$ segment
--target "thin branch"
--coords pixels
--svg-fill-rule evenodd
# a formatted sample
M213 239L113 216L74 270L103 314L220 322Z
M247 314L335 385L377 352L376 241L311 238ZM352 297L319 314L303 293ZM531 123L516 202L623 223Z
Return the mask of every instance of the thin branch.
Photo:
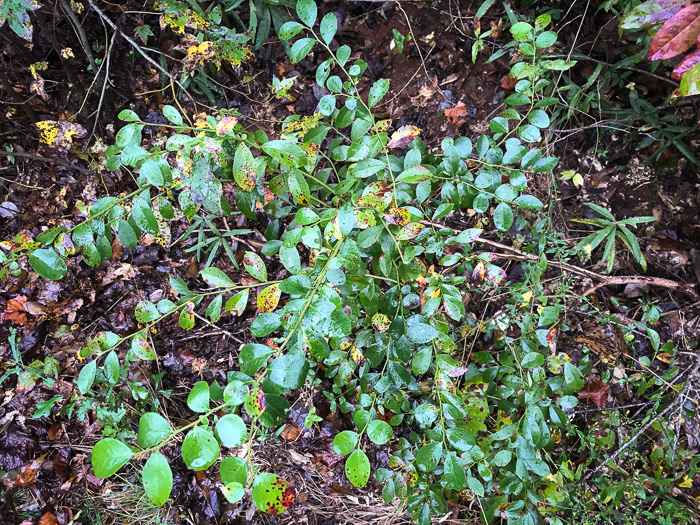
M168 71L146 54L142 47L138 45L135 41L121 31L110 18L106 16L102 10L96 6L93 0L88 0L88 2L93 9L97 12L100 17L132 46L143 58L158 70L168 77L171 81L183 90L190 98L196 107L196 102L183 85Z
M71 21L74 27L83 49L90 64L93 72L97 72L97 65L91 50L89 41L83 27L75 15L69 4L66 0L61 0L60 2L64 11Z
M66 167L74 170L84 174L91 174L92 171L75 165L65 161L59 159L55 159L26 153L7 151L0 151L0 156L4 156L24 158L46 162Z

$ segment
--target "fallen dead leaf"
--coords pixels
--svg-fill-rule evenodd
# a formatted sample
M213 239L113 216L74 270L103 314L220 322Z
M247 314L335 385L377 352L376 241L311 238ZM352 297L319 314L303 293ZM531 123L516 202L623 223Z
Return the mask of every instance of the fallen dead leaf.
M27 318L25 304L27 300L27 296L18 296L13 299L8 300L6 310L4 314L4 319L19 325L25 325L27 322Z

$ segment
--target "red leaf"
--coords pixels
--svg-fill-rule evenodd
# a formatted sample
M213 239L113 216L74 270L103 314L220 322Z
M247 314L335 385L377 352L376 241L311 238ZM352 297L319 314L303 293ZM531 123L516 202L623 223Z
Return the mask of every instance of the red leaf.
M696 49L682 60L674 70L671 77L677 80L681 80L685 72L689 70L700 62L700 49Z
M587 391L581 391L578 395L579 399L590 399L597 408L604 408L607 404L609 390L609 386L601 381L595 381L597 382L589 383Z
M700 30L700 4L695 4L684 8L674 15L672 19L667 20L651 42L648 57L653 60L661 60L673 57L687 50L697 41Z

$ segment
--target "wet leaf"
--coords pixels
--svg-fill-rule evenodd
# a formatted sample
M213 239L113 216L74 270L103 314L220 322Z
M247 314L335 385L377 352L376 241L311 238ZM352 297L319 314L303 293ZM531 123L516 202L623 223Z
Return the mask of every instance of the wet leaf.
M203 426L197 426L188 433L183 441L181 449L182 456L186 465L193 470L198 471L206 470L215 463L219 456L220 452L220 447L211 429Z
M390 320L386 315L381 313L376 313L372 318L372 325L377 332L383 333L387 331L390 325Z
M655 25L670 18L688 4L688 0L648 0L631 10L620 22L619 28L626 30L637 30L651 25Z
M221 481L226 484L233 483L239 483L243 485L247 485L247 463L245 459L238 457L229 457L224 459L223 459L220 465L220 471Z
M29 256L29 263L39 276L52 280L61 280L67 273L67 267L64 260L52 249L36 249Z
M246 490L243 484L236 482L230 482L221 488L223 494L226 499L229 503L235 503L241 500L245 494Z
M224 446L230 448L240 447L247 439L247 428L244 422L240 416L233 414L227 414L219 419L216 424L216 435Z
M149 499L156 505L160 506L166 503L170 495L173 485L173 477L171 469L167 460L160 452L156 451L149 458L143 468L142 477L145 491Z
M295 491L287 482L277 475L268 473L257 474L254 481L252 489L252 498L257 508L266 513L275 515L281 514L291 507L295 499Z
M700 49L696 49L696 50L687 55L676 67L673 71L672 78L677 80L681 80L685 73L700 63Z
M91 459L96 478L107 478L115 473L132 458L133 454L132 450L125 444L113 438L104 438L97 443L92 450Z
M154 412L148 412L143 414L139 420L139 425L137 437L137 443L142 448L148 448L156 445L160 443L172 433L172 428L166 419L159 414Z

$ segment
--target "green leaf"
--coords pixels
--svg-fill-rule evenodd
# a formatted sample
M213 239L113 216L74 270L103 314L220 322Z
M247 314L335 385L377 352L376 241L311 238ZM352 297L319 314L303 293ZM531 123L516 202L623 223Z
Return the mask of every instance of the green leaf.
M471 476L467 476L467 484L470 489L476 494L481 497L483 497L485 493L483 485L479 480Z
M290 58L292 63L295 64L299 62L305 58L311 50L316 41L312 38L301 38L294 43L290 51Z
M139 171L139 174L145 177L148 182L154 186L158 187L163 186L164 182L164 178L161 169L160 164L151 158L147 158L143 163Z
M564 378L566 383L568 387L575 391L578 391L582 389L584 385L583 377L581 371L577 367L570 363L564 363Z
M310 365L308 360L303 355L287 354L274 359L268 366L268 379L273 383L283 388L296 389L301 388L304 384Z
M198 413L203 413L208 411L210 407L210 395L209 384L205 381L200 381L195 384L187 398L187 404L190 409Z
M132 338L131 352L137 359L148 360L152 360L156 359L156 355L153 349L147 339L141 334Z
M206 470L218 459L220 452L220 447L211 429L203 426L197 426L188 432L182 444L181 451L183 459L186 465L193 470L198 471Z
M489 122L490 129L496 133L507 133L509 129L508 122L506 118L500 117L495 117Z
M290 192L297 204L301 206L307 206L311 203L309 186L303 174L297 169L291 169L287 180Z
M346 45L341 45L336 52L336 57L340 66L344 66L351 54L351 48Z
M242 418L234 414L227 414L220 418L216 424L216 434L223 445L229 448L234 448L242 445L247 440L247 428Z
M138 238L133 228L128 222L124 220L120 220L117 226L117 232L120 240L124 247L131 249L135 248L137 246Z
M513 223L513 212L510 206L502 201L495 209L493 218L494 224L499 230L504 231L508 231Z
M318 107L321 114L328 117L332 115L336 108L336 98L333 94L329 94L322 97L319 102Z
M262 511L270 514L277 515L284 513L291 505L295 498L295 492L284 479L274 474L266 473L261 473L256 476L253 482L252 491L252 497L256 507Z
M168 421L159 414L154 412L146 412L140 417L137 438L137 444L142 448L148 448L159 444L172 433L172 429Z
M205 311L205 316L210 319L211 323L216 323L219 319L221 314L221 310L223 299L223 295L217 295L210 303L207 307Z
M179 112L176 108L170 105L165 105L162 111L164 116L173 123L177 125L182 125L183 121L182 117Z
M283 245L280 249L279 253L280 261L289 272L293 274L299 273L301 269L301 260L298 251L296 247L288 247Z
M330 44L336 33L337 29L337 16L332 12L328 12L323 18L320 23L320 34L322 38L326 44Z
M368 106L371 108L378 104L388 91L390 86L389 80L383 78L378 80L374 83L370 89L368 99Z
M388 442L393 436L393 431L390 425L383 420L375 419L368 424L367 431L367 435L370 440L378 445L382 445Z
M137 321L141 323L147 323L159 318L161 314L158 310L155 304L150 301L140 301L135 308L134 315Z
M81 394L86 394L90 389L94 381L96 373L96 367L97 363L95 359L85 365L81 370L77 380L77 387Z
M110 351L105 360L104 369L105 375L110 383L115 384L118 382L120 375L120 370L119 359L117 355L114 351Z
M234 180L243 191L251 191L255 189L257 178L257 163L248 146L244 143L240 143L237 147L232 168Z
M156 451L149 458L143 468L142 475L143 483L145 491L149 499L156 505L160 506L167 502L173 486L173 477L172 472L167 460L160 452Z
M419 375L426 373L429 369L430 365L432 361L432 355L433 353L432 348L427 347L420 350L415 354L411 361L412 369L414 374Z
M317 16L317 7L314 0L298 0L296 4L296 8L297 14L303 23L309 27L313 26L316 20Z
M542 208L543 204L540 200L535 197L531 195L521 195L514 200L513 203L520 208L526 210L538 210Z
M28 257L29 263L39 276L51 280L61 280L67 273L67 267L64 260L58 254L54 249L36 249Z
M222 492L224 496L229 503L235 503L242 499L246 492L245 486L243 484L236 482L231 482L222 487Z
M232 406L236 406L241 404L244 402L249 391L248 387L243 382L236 380L229 383L224 390L224 400L227 405Z
M508 450L501 450L494 456L493 463L498 466L502 467L506 466L512 459L512 452Z
M521 362L521 365L526 368L535 368L541 366L544 362L544 356L537 352L530 352L524 356Z
M233 483L239 483L243 485L247 485L247 463L245 458L235 457L229 457L222 460L220 466L220 474L221 480L224 484Z
M465 471L454 452L450 452L446 457L444 466L444 470L442 479L442 483L447 489L461 491L466 483L466 476Z
M584 204L597 212L606 218L614 222L616 221L616 219L612 213L608 210L605 208L594 203L584 203Z
M536 109L531 111L528 115L529 122L538 128L542 129L546 128L550 126L550 120L546 112L540 109Z
M115 473L132 458L133 454L132 450L125 444L113 438L104 438L97 443L92 450L91 459L94 471L96 477L102 479L109 477Z
M159 232L158 222L149 205L139 198L133 200L132 215L133 220L140 229L153 235L157 235Z
M349 481L355 486L359 488L364 487L369 479L370 471L370 464L367 456L361 449L357 449L346 459L345 469L345 473Z
M232 287L236 284L222 271L217 268L212 267L208 267L201 271L201 275L204 280L210 285L219 288L223 288Z
M418 315L410 317L407 321L407 336L413 343L420 344L427 344L438 336L438 331L430 325L425 317Z
M349 454L356 448L359 438L358 434L353 431L346 430L339 433L334 437L333 444L333 452L344 456Z
M442 443L428 443L419 449L415 457L415 465L421 470L425 472L432 472L437 466L442 456Z
M280 314L273 312L265 313L256 316L250 328L251 333L256 337L264 337L276 330L281 326Z
M531 143L539 141L542 137L538 128L529 124L525 125L521 126L518 129L519 136L525 141Z

